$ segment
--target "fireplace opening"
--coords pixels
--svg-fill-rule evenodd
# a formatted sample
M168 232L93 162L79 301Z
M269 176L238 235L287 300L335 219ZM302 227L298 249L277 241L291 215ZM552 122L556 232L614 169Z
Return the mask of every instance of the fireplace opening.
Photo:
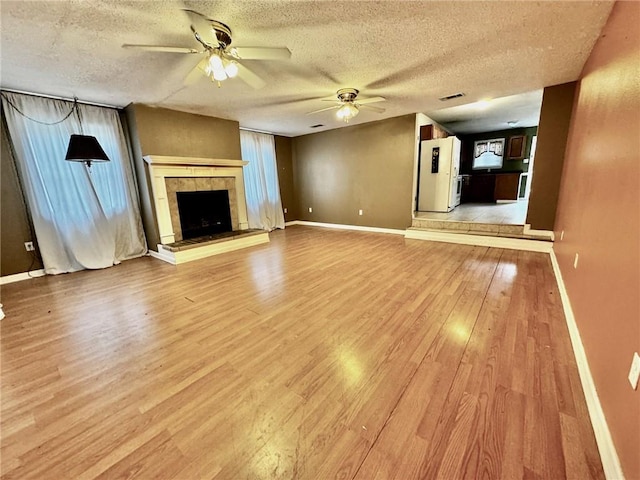
M214 190L208 191L176 192L178 207L183 240L209 235L232 231L232 226L228 190Z

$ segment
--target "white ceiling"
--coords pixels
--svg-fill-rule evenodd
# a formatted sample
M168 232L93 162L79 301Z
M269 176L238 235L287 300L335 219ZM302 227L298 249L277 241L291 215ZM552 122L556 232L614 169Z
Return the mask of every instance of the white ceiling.
M77 96L81 100L118 106L133 102L150 104L240 121L241 126L291 136L343 126L331 111L307 117L305 113L328 105L316 99L333 95L338 88L353 87L361 90L360 96L386 96L384 115L364 110L351 125L420 111L435 119L472 120L482 115L474 109L466 116L451 107L480 100L532 92L577 78L611 10L613 2L521 1L379 1L124 1L114 0L0 1L1 28L1 84L4 88L65 97ZM123 43L151 44L199 47L189 29L189 18L179 9L189 7L232 27L234 46L287 46L293 54L289 62L244 62L269 83L262 90L254 90L238 79L225 81L221 89L205 79L188 88L182 85L183 78L200 59L197 55L146 52L120 48ZM467 96L444 103L437 98L461 91ZM313 130L308 127L320 123L326 126Z

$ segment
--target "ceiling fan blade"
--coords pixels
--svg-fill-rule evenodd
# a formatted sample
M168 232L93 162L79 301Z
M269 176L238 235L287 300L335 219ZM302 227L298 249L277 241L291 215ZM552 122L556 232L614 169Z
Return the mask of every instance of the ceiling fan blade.
M363 108L372 110L376 112L381 113L385 112L385 109L380 107L373 106L366 104L362 105L360 102L356 102L356 106L359 108L361 107Z
M202 53L198 50L192 48L184 47L162 46L154 45L130 44L123 44L122 48L156 52L181 53L187 54L191 54Z
M266 84L266 82L260 78L260 77L245 66L239 63L237 64L238 72L237 76L250 86L255 89L259 89L263 88Z
M339 104L343 103L341 102L340 101L335 99L335 98L331 99L320 99L321 101L328 102L333 102Z
M381 102L387 100L383 97L377 96L378 97L373 97L362 99L357 99L357 103L361 105L365 105L367 104Z
M306 114L309 115L314 114L326 111L340 108L340 105L336 105L334 106L333 106L309 112Z
M291 56L291 51L287 48L254 47L233 47L232 49L239 59L248 60L288 60Z
M198 63L188 74L185 78L183 84L189 86L187 85L192 85L198 81L203 75L207 75L205 69L209 60L208 61L208 57L204 56Z
M213 47L217 47L219 43L211 23L212 20L197 11L188 9L183 9L190 19L192 28L193 28L204 42Z

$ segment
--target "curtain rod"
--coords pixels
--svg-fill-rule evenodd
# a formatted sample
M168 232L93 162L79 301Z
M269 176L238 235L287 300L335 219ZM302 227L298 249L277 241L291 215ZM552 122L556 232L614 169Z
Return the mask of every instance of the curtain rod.
M276 135L275 133L266 131L253 129L244 127L239 127L240 130L248 131L252 132L265 134L272 135Z
M14 89L2 88L1 91L21 94L26 95L65 101L72 102L76 99L70 98L38 93L31 92L18 90ZM84 101L78 99L77 103L94 106L114 109L118 110L122 110L123 107L119 107L111 105Z

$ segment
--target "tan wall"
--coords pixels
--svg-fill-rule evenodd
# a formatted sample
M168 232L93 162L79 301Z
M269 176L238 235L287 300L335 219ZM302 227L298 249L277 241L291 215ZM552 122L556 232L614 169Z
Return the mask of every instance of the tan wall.
M138 135L143 155L184 156L223 159L241 159L239 128L239 123L234 121L137 104L131 106L135 113L138 130Z
M0 275L5 276L28 271L31 266L32 271L43 268L39 260L35 258L33 254L25 250L24 242L33 241L37 249L36 239L32 238L28 220L28 215L19 186L17 174L9 146L4 116L2 116L2 127L0 133L1 150L0 155L0 184L1 188L0 205Z
M278 178L283 209L287 209L287 213L284 214L286 221L298 220L297 207L297 202L295 198L293 167L292 144L292 139L288 137L274 136L275 140L275 146Z
M293 138L293 150L296 197L298 201L299 220L403 229L411 225L411 199L414 156L415 114L399 117ZM357 215L359 208L364 210L364 216ZM308 212L309 207L313 207L313 213Z
M179 156L224 159L241 159L239 127L239 122L160 108L138 104L131 104L125 110L132 146L136 174L139 188L142 218L149 248L155 250L160 242L149 178L149 170L142 157L148 155Z
M599 40L585 65L577 96L568 142L555 231L558 239L564 229L564 239L556 242L554 246L598 393L626 478L640 479L640 391L632 390L627 378L634 351L640 352L640 68L638 53L640 49L640 2L617 2ZM579 253L578 269L573 269L574 253Z
M538 131L538 135L533 172L533 177L526 221L533 229L548 230L553 230L565 152L576 86L576 82L568 83L544 88Z

